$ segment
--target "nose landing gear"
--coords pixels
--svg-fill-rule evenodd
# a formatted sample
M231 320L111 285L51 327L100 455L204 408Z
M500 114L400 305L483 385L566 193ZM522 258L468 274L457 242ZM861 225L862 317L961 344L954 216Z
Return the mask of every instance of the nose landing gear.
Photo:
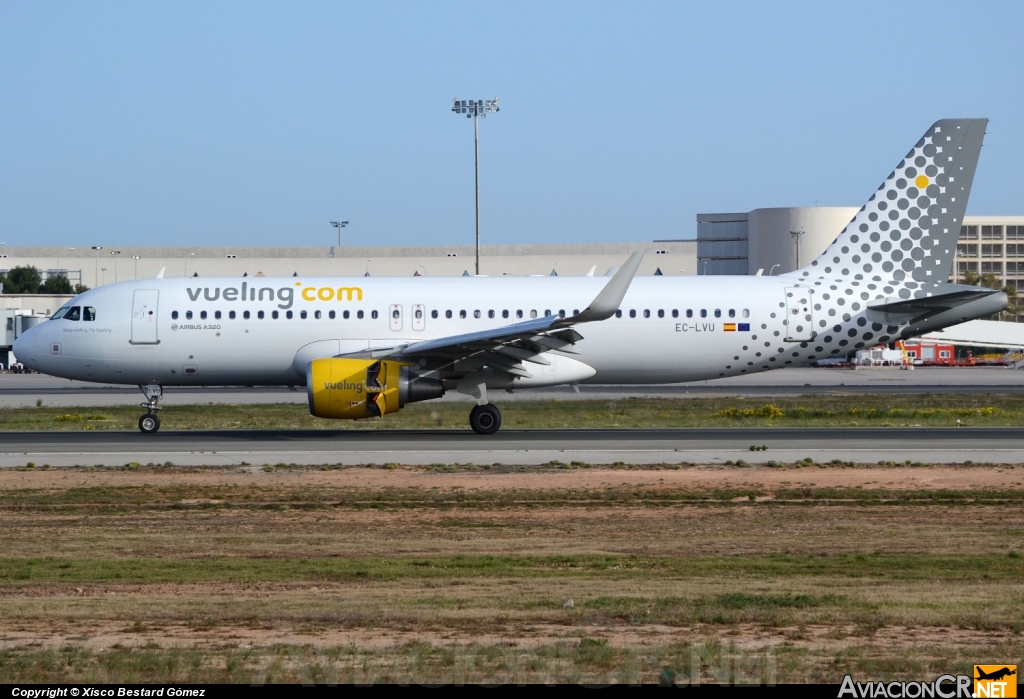
M138 424L140 431L146 434L156 433L160 427L160 421L157 412L163 407L157 404L162 396L162 387L158 385L145 385L139 388L146 395L147 402L141 405L148 410L139 420Z
M501 425L501 414L498 408L494 404L477 405L473 408L470 414L470 427L478 434L490 435L497 432Z

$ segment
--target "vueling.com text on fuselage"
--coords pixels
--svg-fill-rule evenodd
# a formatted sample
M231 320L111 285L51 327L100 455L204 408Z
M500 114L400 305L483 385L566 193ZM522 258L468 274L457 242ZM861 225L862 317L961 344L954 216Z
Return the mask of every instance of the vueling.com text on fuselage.
M249 287L247 282L243 282L240 287L220 287L186 288L187 293L191 301L198 301L200 297L210 302L221 300L229 302L240 301L279 301L278 308L286 310L293 306L296 288L282 287L276 289L269 287ZM358 287L308 286L300 290L301 298L306 301L363 301L363 290ZM302 287L302 283L296 282L295 287Z

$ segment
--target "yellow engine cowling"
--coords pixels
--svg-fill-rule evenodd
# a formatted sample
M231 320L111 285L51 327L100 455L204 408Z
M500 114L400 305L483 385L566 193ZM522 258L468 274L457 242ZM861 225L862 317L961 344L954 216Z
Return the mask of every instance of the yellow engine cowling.
M325 358L311 361L307 366L307 387L310 413L316 417L339 419L357 419L382 416L397 411L407 403L442 396L444 391L441 381L410 377L410 364L384 360L337 358Z

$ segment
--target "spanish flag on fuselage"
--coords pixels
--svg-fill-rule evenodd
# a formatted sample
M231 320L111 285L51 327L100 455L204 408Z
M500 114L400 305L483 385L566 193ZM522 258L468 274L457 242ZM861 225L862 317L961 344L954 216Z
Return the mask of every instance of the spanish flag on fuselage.
M724 323L723 326L723 330L728 332L729 331L736 331L737 325L736 327L736 323Z

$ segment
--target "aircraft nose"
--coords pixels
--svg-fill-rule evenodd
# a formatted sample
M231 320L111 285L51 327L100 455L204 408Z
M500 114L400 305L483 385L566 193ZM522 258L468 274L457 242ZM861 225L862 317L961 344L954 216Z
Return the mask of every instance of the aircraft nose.
M12 348L15 358L20 362L30 368L36 369L38 365L39 345L41 341L41 335L38 326L30 329L21 335L16 339Z

